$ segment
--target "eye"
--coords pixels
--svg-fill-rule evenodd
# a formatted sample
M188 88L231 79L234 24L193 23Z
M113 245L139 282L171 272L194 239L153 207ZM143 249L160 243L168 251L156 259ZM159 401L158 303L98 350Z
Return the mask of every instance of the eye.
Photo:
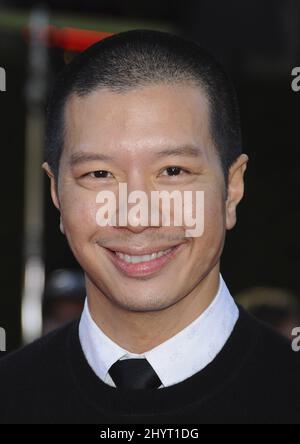
M95 179L108 178L108 175L111 174L111 173L105 170L96 170L98 171L94 171L87 174L87 176ZM111 177L113 177L112 174Z
M186 170L180 167L174 166L164 169L166 170L163 171L167 171L168 175L172 177L173 176L177 176L182 175L181 172L184 172L188 174L190 173Z

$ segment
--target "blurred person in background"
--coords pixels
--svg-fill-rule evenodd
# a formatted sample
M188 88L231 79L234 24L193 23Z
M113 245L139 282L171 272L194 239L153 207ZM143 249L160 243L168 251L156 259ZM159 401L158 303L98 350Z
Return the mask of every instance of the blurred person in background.
M43 334L46 334L67 323L75 319L80 317L83 309L86 293L85 289L84 276L82 272L73 270L58 270L52 273L51 273L46 282L43 306Z
M238 303L257 318L273 327L276 331L290 339L292 336L293 329L300 326L300 304L299 299L292 293L284 289L268 287L255 287L244 290L236 296L236 302Z

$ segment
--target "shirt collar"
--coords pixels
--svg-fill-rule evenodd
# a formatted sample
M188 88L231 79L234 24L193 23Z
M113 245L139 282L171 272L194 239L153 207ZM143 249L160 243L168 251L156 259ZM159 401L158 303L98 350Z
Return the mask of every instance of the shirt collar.
M239 314L238 309L221 275L220 276L219 289L214 299L208 308L194 321L184 329L168 340L144 354L133 354L122 348L108 337L97 325L92 318L89 309L87 300L86 300L80 323L79 330L80 339L83 351L90 366L101 380L105 381L110 367L120 359L137 358L146 358L158 375L164 387L173 385L186 379L205 368L208 364L212 362L222 349L229 338L237 321Z

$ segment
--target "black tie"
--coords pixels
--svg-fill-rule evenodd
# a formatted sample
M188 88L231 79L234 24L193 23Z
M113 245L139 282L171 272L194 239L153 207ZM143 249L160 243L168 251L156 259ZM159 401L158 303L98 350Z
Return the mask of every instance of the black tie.
M162 384L158 376L152 367L146 359L127 359L125 360L120 360L113 364L109 371L109 373L117 388L121 388L130 389L153 389L157 388Z

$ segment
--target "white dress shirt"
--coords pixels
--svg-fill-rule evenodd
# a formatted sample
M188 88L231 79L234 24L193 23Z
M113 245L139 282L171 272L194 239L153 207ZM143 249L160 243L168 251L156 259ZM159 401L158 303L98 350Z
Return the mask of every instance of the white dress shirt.
M213 361L223 348L230 336L239 317L239 311L221 275L218 292L209 307L193 322L173 337L153 349L142 354L133 354L122 348L108 337L97 325L92 318L89 309L87 300L86 300L79 327L79 337L84 354L90 366L98 377L109 386L116 387L108 372L112 365L119 360L128 359L147 359L161 380L162 384L159 388L167 387L179 383L201 371Z

